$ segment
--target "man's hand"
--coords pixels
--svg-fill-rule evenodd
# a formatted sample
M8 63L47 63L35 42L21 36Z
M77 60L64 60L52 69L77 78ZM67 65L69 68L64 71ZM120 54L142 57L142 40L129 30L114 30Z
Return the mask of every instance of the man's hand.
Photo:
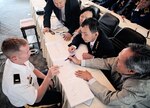
M64 40L68 41L71 40L72 36L70 33L65 33L63 37L64 39Z
M53 67L49 68L47 75L49 78L52 78L59 73L59 67L57 66L51 66Z
M46 27L44 28L43 29L43 33L46 34L44 33L49 32L53 35L55 35L55 31L54 33L50 28Z
M76 49L77 48L73 45L71 45L68 49L68 50L70 53L74 53L74 52Z
M69 60L76 64L81 65L81 60L77 59L77 57L75 56L72 57L72 56L67 57L69 58Z
M141 0L138 4L136 8L136 9L140 9L138 10L143 9L145 8L145 3Z
M84 71L79 70L75 72L75 74L76 76L81 78L87 81L88 81L93 78L91 74L91 72L90 74L87 70L85 71Z
M83 53L82 55L83 59L86 59L84 60L88 59L92 59L93 57L94 56L88 53Z
M78 30L77 28L73 34L73 38L74 37L80 33L81 33L81 27L78 28Z
M50 29L49 27L44 27L43 30L44 35L47 31L48 33Z

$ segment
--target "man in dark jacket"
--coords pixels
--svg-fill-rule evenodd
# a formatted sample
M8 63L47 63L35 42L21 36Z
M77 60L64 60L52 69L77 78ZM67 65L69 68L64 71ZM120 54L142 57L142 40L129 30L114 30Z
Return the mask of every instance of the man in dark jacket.
M150 0L141 0L135 9L132 11L131 17L130 21L131 19L131 22L136 23L148 29L150 29Z
M46 33L44 32L49 32L50 30L51 25L50 20L51 15L54 10L54 12L59 21L61 21L63 25L67 27L69 29L68 33L64 34L64 39L66 40L70 40L73 32L75 32L73 31L79 27L79 20L80 8L80 4L79 0L47 0L47 3L44 9L45 11L44 20L43 25L44 23L44 27L43 32Z
M100 31L99 23L96 19L92 18L89 18L85 20L84 21L81 25L81 33L74 38L72 42L67 46L69 46L68 51L71 53L73 53L79 45L83 43L84 44L86 44L88 49L88 53L83 53L83 59L99 58L103 58L115 56L113 55L115 54L114 49L112 43L111 43L105 34L101 29Z

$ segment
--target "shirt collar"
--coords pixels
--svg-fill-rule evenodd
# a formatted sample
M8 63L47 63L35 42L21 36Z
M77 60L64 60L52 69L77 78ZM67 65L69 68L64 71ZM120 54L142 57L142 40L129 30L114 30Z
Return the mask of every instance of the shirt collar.
M96 39L92 42L89 43L91 44L89 45L94 46L94 44L96 40Z

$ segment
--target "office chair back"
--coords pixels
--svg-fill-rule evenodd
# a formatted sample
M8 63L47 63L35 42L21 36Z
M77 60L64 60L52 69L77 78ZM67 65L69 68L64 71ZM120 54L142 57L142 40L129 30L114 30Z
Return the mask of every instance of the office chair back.
M101 16L100 20L99 18L100 27L105 33L105 34L109 37L107 38L112 37L115 35L113 35L118 26L119 22L119 19L110 13L106 13L102 16Z
M130 28L124 28L122 29L117 33L116 34L113 38L109 39L113 42L112 43L114 46L116 53L117 56L118 54L123 48L127 47L129 43L135 43L142 44L146 44L146 38L142 35L134 30Z

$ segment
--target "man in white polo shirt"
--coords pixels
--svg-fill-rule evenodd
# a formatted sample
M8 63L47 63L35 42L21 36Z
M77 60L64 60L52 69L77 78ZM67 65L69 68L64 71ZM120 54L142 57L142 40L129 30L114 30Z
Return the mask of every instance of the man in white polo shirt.
M52 77L58 73L59 73L58 66L54 66L50 68L47 74L48 75L45 75L33 66L31 62L29 61L30 53L29 46L26 40L21 38L9 38L5 40L4 40L2 44L2 48L1 48L5 56L8 58L5 65L4 70L2 82L2 90L3 92L8 98L13 105L17 107L21 107L27 104L30 105L37 106L42 105L46 105L53 104L61 102L61 99L62 97L60 92L52 90L48 90L49 86L53 84L51 79L54 78ZM37 78L43 79L43 81L41 85L38 84Z

